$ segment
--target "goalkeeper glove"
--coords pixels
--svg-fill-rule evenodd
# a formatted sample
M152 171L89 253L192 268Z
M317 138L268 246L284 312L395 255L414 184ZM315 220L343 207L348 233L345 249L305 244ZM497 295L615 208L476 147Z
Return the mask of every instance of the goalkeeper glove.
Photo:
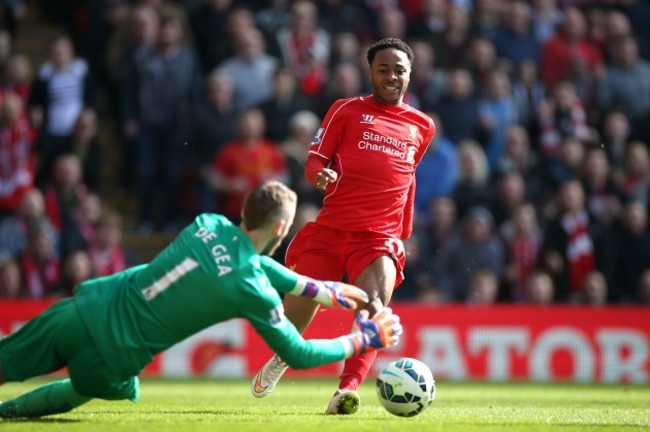
M404 332L398 316L392 313L391 308L384 308L371 319L368 318L369 314L367 310L362 310L357 317L355 321L355 332L349 336L353 346L352 352L350 356L361 354L374 350L396 345L399 341L399 336Z
M369 299L367 294L361 289L349 284L333 281L322 281L311 279L306 282L305 287L300 295L312 298L316 301L326 306L343 308L349 310L354 310L360 305L365 305Z

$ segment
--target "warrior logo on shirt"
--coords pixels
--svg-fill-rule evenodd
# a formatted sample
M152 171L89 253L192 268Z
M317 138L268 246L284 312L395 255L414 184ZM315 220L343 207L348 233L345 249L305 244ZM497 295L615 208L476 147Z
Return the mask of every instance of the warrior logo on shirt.
M362 124L374 124L374 116L372 115L366 114L362 114L362 120L359 122Z
M316 134L312 140L311 145L315 145L320 144L322 136L323 133L325 129L320 127L316 133Z

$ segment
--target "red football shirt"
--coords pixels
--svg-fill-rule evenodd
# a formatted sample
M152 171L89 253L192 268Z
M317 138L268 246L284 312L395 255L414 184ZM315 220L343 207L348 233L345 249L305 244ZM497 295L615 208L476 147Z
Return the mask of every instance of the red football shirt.
M277 179L285 182L288 174L285 155L277 144L264 139L252 146L247 146L244 142L237 140L226 145L217 155L213 163L214 168L222 175L231 179L237 178L247 180L247 189L238 194L227 194L221 203L220 211L229 218L234 218L238 216L244 203L245 197L252 189L267 179Z
M415 170L435 132L435 126L430 117L406 104L390 105L374 101L371 96L337 100L330 108L310 147L310 156L316 155L328 163L330 168L337 172L338 180L328 186L317 222L335 228L348 231L372 231L400 238L411 232L412 216L412 198L415 186Z

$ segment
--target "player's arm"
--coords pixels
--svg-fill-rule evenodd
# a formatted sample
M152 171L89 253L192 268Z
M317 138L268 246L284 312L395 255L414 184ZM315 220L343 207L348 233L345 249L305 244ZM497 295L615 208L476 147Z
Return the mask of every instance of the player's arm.
M299 274L287 268L276 261L269 257L263 256L260 260L261 267L269 279L272 285L277 291L296 296L302 296L311 298L315 301L323 305L333 307L339 307L352 310L359 306L365 305L368 301L368 296L364 291L354 286L340 282L332 281L320 281Z
M416 185L415 178L413 175L407 196L407 199L404 210L402 222L402 226L401 239L406 239L410 237L412 233L413 225L414 210L415 200L415 189Z
M304 175L308 182L321 190L325 190L328 185L336 181L338 176L337 172L330 168L330 163L338 148L344 136L347 107L356 99L340 99L334 102L326 114L320 127L310 145L309 154L305 167Z
M305 177L310 184L321 190L325 190L329 184L335 182L339 175L333 170L328 167L329 161L323 157L314 153L310 153L305 165Z
M279 304L268 317L262 318L256 315L250 315L246 317L258 333L273 351L277 353L283 361L293 368L299 369L310 368L325 364L339 361L362 353L396 345L403 330L398 317L388 308L383 309L370 320L365 310L360 313L356 320L358 330L353 333L332 339L313 339L305 340L290 321L284 315Z
M415 188L416 190L415 174L413 174L410 186L408 191L406 205L405 203L404 214L402 221L402 227L401 238L406 239L410 237L412 233L413 225L415 198ZM436 129L435 125L432 119L427 116L428 122L428 126L423 136L422 143L419 147L415 157L415 169L418 166L423 156L434 137Z

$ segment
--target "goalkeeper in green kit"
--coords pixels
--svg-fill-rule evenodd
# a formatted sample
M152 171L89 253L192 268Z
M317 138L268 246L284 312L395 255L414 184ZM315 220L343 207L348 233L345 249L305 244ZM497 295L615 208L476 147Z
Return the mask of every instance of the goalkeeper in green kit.
M151 262L110 276L85 281L76 288L74 297L59 301L24 325L20 330L0 340L0 383L24 380L68 367L69 378L50 383L14 399L0 403L0 418L36 417L66 412L95 398L138 401L139 388L137 376L156 354L211 325L235 318L247 319L274 352L293 368L307 368L338 361L367 351L396 345L402 330L398 317L387 308L369 320L364 310L357 317L358 332L332 339L304 339L283 313L280 292L290 295L308 296L325 305L353 310L367 301L365 293L357 288L340 282L317 281L295 273L269 258L287 234L294 218L297 199L295 193L279 182L267 181L249 193L242 210L242 223L238 228L221 215L201 214L188 226Z

